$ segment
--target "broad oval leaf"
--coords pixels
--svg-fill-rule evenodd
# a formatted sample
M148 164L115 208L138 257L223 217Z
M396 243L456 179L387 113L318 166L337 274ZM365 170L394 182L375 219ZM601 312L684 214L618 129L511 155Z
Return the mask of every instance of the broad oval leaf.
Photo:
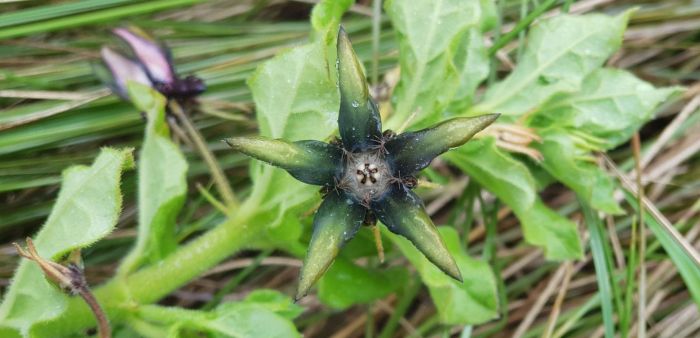
M533 117L531 125L536 126L554 126L570 128L589 134L607 141L603 148L611 149L627 141L637 129L653 117L654 110L672 95L680 91L679 87L657 88L624 70L603 68L593 71L584 80L580 91L572 94L556 97L545 103L542 107Z
M475 115L479 112L491 112L517 116L526 112L541 104L554 94L565 92L574 92L578 90L585 76L603 64L611 54L619 48L630 12L629 11L614 17L601 14L591 14L582 16L562 15L545 20L533 27L529 34L526 49L515 70L505 79L489 88L485 95L484 101L472 109Z

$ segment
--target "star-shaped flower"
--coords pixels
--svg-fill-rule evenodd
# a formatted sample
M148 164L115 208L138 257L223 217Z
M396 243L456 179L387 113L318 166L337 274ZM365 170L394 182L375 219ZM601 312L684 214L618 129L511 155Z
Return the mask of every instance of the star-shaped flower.
M312 140L292 142L261 137L236 137L225 140L231 147L255 158L286 170L295 178L305 183L322 186L327 193L314 218L312 236L301 274L296 299L301 298L329 267L343 245L353 237L365 220L377 219L387 226L389 230L410 240L428 259L445 273L457 280L462 281L458 267L442 241L421 200L411 189L416 185L416 173L428 166L434 158L452 148L462 145L478 132L492 123L499 115L491 114L470 118L453 118L426 129L396 135L389 130L382 132L380 115L377 106L369 94L367 82L345 31L341 28L338 35L337 44L339 86L341 99L338 122L341 141L329 143Z

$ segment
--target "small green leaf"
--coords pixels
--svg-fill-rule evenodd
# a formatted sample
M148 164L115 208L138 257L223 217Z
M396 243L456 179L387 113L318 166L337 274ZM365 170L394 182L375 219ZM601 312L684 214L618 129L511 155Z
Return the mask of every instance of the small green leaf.
M472 109L475 114L482 112L491 112L512 115L519 115L533 109L555 94L565 92L575 92L579 89L584 78L591 72L602 65L609 56L619 48L630 12L628 11L613 17L600 14L590 14L581 16L561 15L545 20L534 26L529 34L526 49L515 70L505 79L489 88L482 103Z
M474 140L459 148L446 153L443 157L453 163L511 207L517 216L521 223L526 241L542 248L547 258L559 260L577 258L583 254L577 229L574 223L545 206L537 195L534 179L525 165L498 149L493 138L484 138L478 140Z
M352 305L369 303L375 300L383 298L400 289L408 279L407 271L401 267L385 268L378 269L359 266L343 256L339 256L331 267L319 281L318 294L319 298L324 304L337 309L344 309Z
M401 76L395 92L396 107L394 112L386 123L389 128L398 128L415 113L413 124L423 127L436 122L455 94L458 88L464 89L460 76L466 70L457 68L453 59L457 55L470 51L468 44L472 37L464 38L469 28L475 28L479 25L480 5L478 1L442 0L435 1L427 0L410 1L398 0L390 0L385 3L385 10L391 19L399 37ZM459 57L460 61L469 60L469 58ZM456 62L466 66L465 62ZM459 95L470 95L468 92Z
M618 69L598 69L586 77L579 92L567 95L558 96L545 103L539 111L533 116L532 125L544 127L551 126L559 126L577 130L605 140L604 149L611 149L625 142L645 123L652 118L656 107L678 91L679 87L657 88L626 71Z
M547 129L539 133L543 141L535 147L541 152L544 158L541 164L550 174L576 192L594 208L609 214L619 214L623 212L614 197L615 184L610 176L593 162L577 160L577 156L588 156L590 151L577 149L571 136L565 130L557 129Z
M165 120L165 98L155 91L146 86L133 83L129 85L129 95L136 106L146 113L148 122L141 152L139 157L138 174L138 200L139 212L137 241L130 254L126 257L119 270L119 274L127 274L138 268L139 264L146 262L155 262L161 260L176 248L177 244L175 233L176 217L183 205L187 188L186 174L188 165L180 149L170 140L168 126Z
M324 48L322 44L315 42L286 51L260 65L248 81L256 106L257 118L261 135L272 138L281 138L288 141L307 140L321 140L329 137L336 128L339 98L337 89L330 73L332 68L325 59Z
M40 255L45 258L54 260L75 249L86 247L109 234L116 224L121 208L122 199L120 190L121 174L123 170L133 167L132 149L119 150L104 148L91 167L76 166L66 169L63 174L63 183L57 200L46 222L35 238L34 242ZM49 284L36 264L23 259L14 276L13 281L0 306L0 328L9 331L16 330L26 337L35 324L53 319L61 315L65 309L68 297Z
M392 240L417 269L423 281L428 288L439 315L441 323L450 325L467 324L479 324L495 318L498 314L498 306L496 282L494 274L486 262L469 257L461 246L457 232L451 227L440 227L439 231L450 253L454 256L458 266L464 276L464 282L458 282L444 274L424 257L410 242L398 236L391 236Z

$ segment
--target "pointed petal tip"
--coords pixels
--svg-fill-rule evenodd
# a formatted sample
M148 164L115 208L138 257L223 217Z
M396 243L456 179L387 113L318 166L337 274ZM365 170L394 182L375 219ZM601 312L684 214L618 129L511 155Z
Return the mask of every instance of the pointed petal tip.
M225 139L220 140L230 146L228 147L235 148L234 141L235 143L234 138L227 138Z
M454 266L455 271L450 271L448 274L450 277L454 279L460 283L463 283L463 278L460 271L458 267Z
M306 297L307 293L300 290L299 289L293 299L293 301L296 305L302 298Z
M497 120L501 115L500 113L488 113L490 114L485 114L477 116L472 117L469 119L478 121L478 124L481 130L485 128Z

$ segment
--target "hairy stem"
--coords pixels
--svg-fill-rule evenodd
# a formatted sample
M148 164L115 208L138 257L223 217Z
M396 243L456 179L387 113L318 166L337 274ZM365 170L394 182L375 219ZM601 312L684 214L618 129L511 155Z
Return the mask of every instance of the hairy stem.
M228 220L184 246L160 262L146 267L124 278L113 279L104 285L95 289L94 295L113 322L119 322L139 304L148 304L156 302L217 264L234 253L242 249L261 233L264 228L249 228L246 223L253 216L251 212L243 213L244 210L254 210L254 206L244 205L237 217ZM90 314L90 309L79 299L71 299L64 315L56 320L40 325L36 331L38 337L48 337L61 336L77 332L96 325Z
M100 338L111 338L111 330L108 318L105 314L99 303L90 290L87 286L79 288L78 293L89 307L93 313L97 322L98 328L98 333Z

